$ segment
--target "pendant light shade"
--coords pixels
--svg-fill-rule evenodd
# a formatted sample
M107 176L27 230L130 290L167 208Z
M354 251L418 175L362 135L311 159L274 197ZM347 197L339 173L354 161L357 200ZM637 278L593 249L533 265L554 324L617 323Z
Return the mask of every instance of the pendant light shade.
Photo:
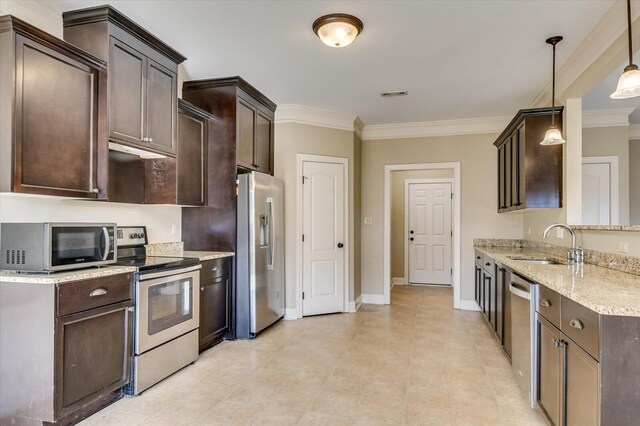
M637 66L633 62L632 31L631 22L631 9L630 0L627 0L627 11L628 33L629 65L625 67L624 71L619 80L616 91L609 96L613 99L625 99L640 96L640 71Z
M544 139L540 144L543 145L555 145L562 144L566 142L562 137L561 131L555 126L550 127L545 134Z
M563 40L563 36L555 36L547 39L545 43L553 45L553 55L552 78L552 110L551 114L552 119L552 123L550 127L546 132L544 138L540 143L542 145L557 145L566 143L566 140L563 139L561 130L555 125L555 56L556 44Z
M346 46L352 43L355 39L363 30L363 24L361 20L354 16L346 14L336 13L323 16L315 20L312 26L313 30L320 39L324 43L328 46L337 48Z

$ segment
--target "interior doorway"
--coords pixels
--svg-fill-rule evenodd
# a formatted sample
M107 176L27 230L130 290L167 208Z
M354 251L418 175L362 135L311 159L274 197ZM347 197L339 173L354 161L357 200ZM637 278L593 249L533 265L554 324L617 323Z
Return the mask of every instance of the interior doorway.
M582 223L590 225L614 225L619 224L620 220L619 215L619 168L617 156L599 156L595 157L582 157Z
M404 276L408 285L440 285L451 286L453 273L452 262L452 240L453 236L452 215L452 190L453 178L443 179L404 179L404 221L405 235L404 258ZM452 172L452 170L442 170L441 172Z
M413 179L428 179L450 184L451 192L449 196L451 213L449 214L451 227L449 231L449 240L450 248L438 248L450 252L450 265L448 269L449 279L449 285L453 287L454 308L460 308L460 174L460 162L452 162L448 163L432 163L385 165L384 194L384 284L384 304L390 304L391 286L398 284L408 284L410 280L408 257L409 253L408 246L411 229L406 229L405 224L409 222L407 209L405 209L405 181L409 182ZM439 269L443 269L444 262L440 262Z

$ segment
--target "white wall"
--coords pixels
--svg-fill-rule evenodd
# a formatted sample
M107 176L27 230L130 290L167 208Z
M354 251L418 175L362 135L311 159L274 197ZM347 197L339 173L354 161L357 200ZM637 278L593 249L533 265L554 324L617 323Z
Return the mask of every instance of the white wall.
M181 241L181 206L167 206L141 205L70 199L59 197L52 197L2 193L0 197L0 223L9 222L114 222L120 225L143 225L147 226L149 242L154 243ZM175 235L171 232L175 226Z

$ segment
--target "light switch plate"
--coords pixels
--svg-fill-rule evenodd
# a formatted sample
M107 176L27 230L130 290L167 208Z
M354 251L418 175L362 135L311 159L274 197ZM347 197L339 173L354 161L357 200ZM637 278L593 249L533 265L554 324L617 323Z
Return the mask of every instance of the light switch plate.
M623 253L627 253L628 251L628 243L625 241L622 241L618 242L618 251Z
M177 226L174 224L172 224L171 227L171 235L176 235L177 233Z
M372 217L368 216L366 217L364 217L364 224L367 225L372 225L373 221L372 222Z

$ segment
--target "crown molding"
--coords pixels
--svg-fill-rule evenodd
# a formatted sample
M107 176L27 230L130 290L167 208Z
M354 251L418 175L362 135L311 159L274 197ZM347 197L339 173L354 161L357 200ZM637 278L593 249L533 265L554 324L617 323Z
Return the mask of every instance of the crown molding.
M475 134L500 133L510 121L512 117L505 116L503 117L494 117L436 121L375 125L365 125L363 133L363 140L371 140L392 139L456 135Z
M355 117L357 118L354 121L354 131L357 136L361 139L362 139L365 125L359 117Z
M625 126L629 126L629 115L636 109L632 108L628 108L626 109L594 110L592 111L583 111L583 128L612 127Z
M318 126L342 130L357 131L356 121L357 117L355 114L340 113L316 108L293 104L278 105L275 114L275 124L288 123L293 123Z
M632 140L640 140L640 125L637 124L629 126L629 139Z

